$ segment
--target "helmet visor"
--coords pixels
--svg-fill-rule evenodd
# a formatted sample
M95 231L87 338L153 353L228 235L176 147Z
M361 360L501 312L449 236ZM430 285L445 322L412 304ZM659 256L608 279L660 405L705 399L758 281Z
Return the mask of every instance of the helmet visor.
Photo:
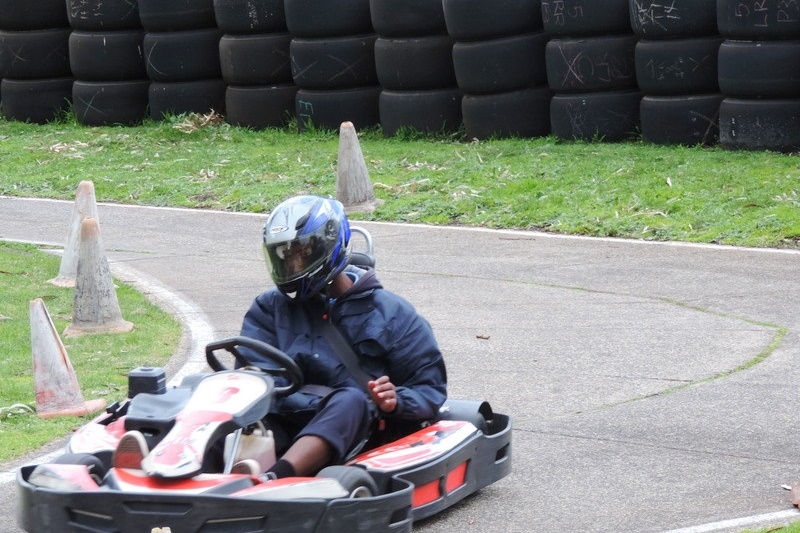
M301 236L289 241L268 244L265 248L267 260L273 280L277 285L293 281L300 278L311 275L323 267L331 249L336 243L335 236L331 236L324 225L313 233Z

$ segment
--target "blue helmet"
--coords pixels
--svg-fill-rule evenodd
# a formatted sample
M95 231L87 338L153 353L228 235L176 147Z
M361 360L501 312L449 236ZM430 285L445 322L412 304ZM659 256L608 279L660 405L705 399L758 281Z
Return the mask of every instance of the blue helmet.
M290 299L304 301L324 291L326 287L348 264L351 248L351 231L342 204L334 199L306 195L291 198L278 205L271 213L264 227L263 239L264 251L271 277L279 290Z

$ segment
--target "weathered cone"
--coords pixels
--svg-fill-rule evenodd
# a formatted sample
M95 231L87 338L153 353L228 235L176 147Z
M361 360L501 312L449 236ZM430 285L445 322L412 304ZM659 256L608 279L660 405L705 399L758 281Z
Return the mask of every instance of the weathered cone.
M98 222L93 218L86 218L82 223L79 259L76 280L72 323L65 331L65 335L70 336L95 333L117 333L128 332L133 328L133 324L123 320L113 281L101 241Z
M343 122L340 127L340 137L338 154L336 198L340 201L348 212L372 212L380 202L376 200L357 135L352 122Z
M57 277L49 280L51 284L62 287L74 287L76 281L81 229L82 221L86 218L98 218L94 187L92 181L82 181L78 186L67 237Z
M30 321L36 407L38 416L45 418L64 416L83 416L103 409L107 405L104 399L85 401L80 389L78 381L66 351L42 299L37 299L30 301Z

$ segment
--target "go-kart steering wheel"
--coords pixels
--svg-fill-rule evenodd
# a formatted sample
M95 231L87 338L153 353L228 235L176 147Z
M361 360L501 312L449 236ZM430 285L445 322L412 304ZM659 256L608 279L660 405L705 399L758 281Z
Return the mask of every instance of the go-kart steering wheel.
M274 393L279 396L288 395L300 389L304 382L302 371L295 361L282 351L262 341L248 337L239 336L212 342L206 346L206 358L209 365L214 371L223 371L228 370L219 360L213 352L217 350L224 349L233 355L236 360L243 366L256 366L239 351L238 347L243 346L272 361L278 365L276 368L260 368L263 372L273 375L286 377L290 384L280 387L275 387Z

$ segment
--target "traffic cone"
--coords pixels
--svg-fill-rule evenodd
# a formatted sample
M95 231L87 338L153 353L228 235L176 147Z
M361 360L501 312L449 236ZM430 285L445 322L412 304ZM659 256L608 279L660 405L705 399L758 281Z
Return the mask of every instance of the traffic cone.
M376 200L357 135L352 122L343 122L340 127L340 138L338 154L337 171L336 197L344 206L347 212L372 212L380 202Z
M132 330L133 324L123 320L113 281L101 241L98 222L93 218L87 218L82 221L79 257L76 280L72 322L63 333L68 336L96 333L120 333Z
M83 416L103 409L107 405L104 399L85 401L80 389L77 378L66 351L42 299L38 298L30 302L30 318L36 410L38 415L43 418L50 418L60 416Z
M92 181L82 181L78 186L69 229L57 277L49 280L51 284L62 287L74 287L76 281L81 229L81 223L86 218L98 218L94 187Z

